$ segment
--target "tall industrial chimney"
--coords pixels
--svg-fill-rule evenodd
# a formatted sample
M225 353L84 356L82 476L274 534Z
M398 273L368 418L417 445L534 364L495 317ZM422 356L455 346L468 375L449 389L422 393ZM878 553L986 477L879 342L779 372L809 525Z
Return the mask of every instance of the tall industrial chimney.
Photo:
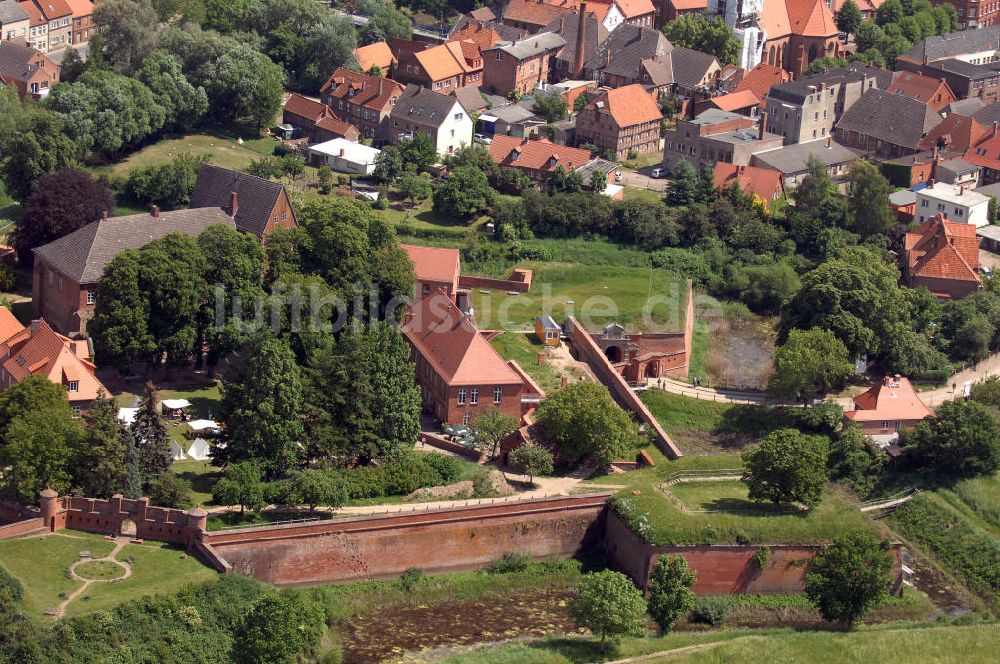
M579 80L583 78L584 67L586 28L587 2L581 2L579 9L579 15L576 39L574 59L574 68L573 75L574 79Z

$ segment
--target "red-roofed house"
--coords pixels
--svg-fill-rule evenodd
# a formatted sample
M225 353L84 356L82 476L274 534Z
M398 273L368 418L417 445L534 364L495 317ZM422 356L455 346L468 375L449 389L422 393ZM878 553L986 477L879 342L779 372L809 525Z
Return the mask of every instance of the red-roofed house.
M937 149L947 153L956 153L963 154L968 151L973 144L987 134L987 128L972 117L955 114L951 114L929 131L919 142L917 147L922 150L932 150Z
M416 365L416 381L421 388L424 410L443 423L461 423L467 425L476 415L495 408L518 419L542 397L541 392L514 362L505 362L491 345L470 316L462 312L444 290L439 290L413 304L401 329L412 349L411 357Z
M427 48L415 49L408 47L396 49L397 64L394 73L394 78L402 83L410 83L424 87L443 94L447 94L460 87L471 85L477 86L481 84L483 72L483 59L476 48L464 48L461 42L448 42ZM393 44L397 44L399 40L394 40Z
M388 125L388 118L396 102L402 94L404 87L394 80L357 73L343 68L337 68L321 89L321 101L328 106L339 119L356 126L364 137L373 138Z
M460 255L458 249L432 247L401 244L413 265L416 278L415 283L414 301L419 300L435 292L442 290L454 301L459 291L460 261Z
M781 67L796 75L803 74L813 60L823 57L834 57L840 54L839 32L834 21L832 10L827 6L827 0L787 0L765 2L763 11L756 22L766 36L761 57L762 62Z
M708 108L713 108L736 113L750 117L755 117L762 100L749 90L744 90L729 94L712 97L696 104L695 115Z
M865 435L896 438L900 429L913 427L918 422L932 415L930 410L920 399L908 379L897 375L885 377L866 391L854 399L854 410L844 412L844 425L856 424Z
M891 93L899 94L924 103L934 110L939 111L953 102L957 99L944 78L936 79L917 72L907 71L894 72L891 84L886 90Z
M698 13L706 13L708 6L708 0L658 0L658 17L656 21L657 28L684 15Z
M378 67L380 76L388 76L396 62L396 60L388 44L384 40L356 48L354 54L362 72L367 73L371 71L373 67Z
M502 166L521 169L530 177L537 180L545 178L560 166L568 173L580 168L591 161L591 153L587 150L553 143L545 139L539 140L532 140L510 136L495 135L487 150L493 161Z
M978 140L966 153L964 159L968 162L982 168L981 184L989 184L1000 182L1000 123L995 123L989 132Z
M27 326L21 326L8 309L2 308L0 312L0 335L4 336L0 344L0 392L33 375L43 376L54 383L65 387L71 408L76 416L90 409L90 404L102 394L107 395L111 394L96 377L94 364L89 361L89 348L86 340L71 340L57 333L43 320L34 320Z
M715 187L721 189L736 183L743 192L752 193L757 200L767 207L774 201L781 197L784 193L781 173L777 171L753 166L744 166L721 162L717 162L714 167L714 177Z
M299 130L313 143L325 142L337 138L343 138L356 142L360 136L359 130L352 125L339 119L327 105L293 93L289 97L283 106L283 122L292 126Z
M736 87L733 92L751 91L760 101L762 108L766 105L764 101L772 86L792 81L790 74L779 66L764 63L760 63L750 71L745 73L742 79Z
M642 154L659 151L660 147L660 129L662 114L655 100L641 85L635 84L609 90L589 102L577 115L576 138L579 145L592 144L600 151L614 153L616 159L626 159L631 151Z
M976 234L976 227L970 223L952 223L940 214L922 223L915 231L906 234L904 245L905 254L904 277L909 285L915 287L924 286L939 299L958 299L978 291L982 286L978 272L980 239Z

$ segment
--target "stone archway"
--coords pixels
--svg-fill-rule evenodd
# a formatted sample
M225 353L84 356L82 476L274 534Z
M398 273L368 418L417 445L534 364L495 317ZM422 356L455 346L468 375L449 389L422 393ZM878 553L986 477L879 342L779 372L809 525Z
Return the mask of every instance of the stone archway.
M623 357L622 350L619 346L610 346L605 349L605 354L607 358L612 364L616 364L622 362Z
M660 373L660 363L657 359L656 361L651 361L646 365L645 370L645 376L649 378L655 378L659 377Z
M776 51L773 45L769 47L768 58L768 65L775 65L775 55Z
M119 531L120 536L133 538L137 536L137 524L131 519L127 518L122 520Z

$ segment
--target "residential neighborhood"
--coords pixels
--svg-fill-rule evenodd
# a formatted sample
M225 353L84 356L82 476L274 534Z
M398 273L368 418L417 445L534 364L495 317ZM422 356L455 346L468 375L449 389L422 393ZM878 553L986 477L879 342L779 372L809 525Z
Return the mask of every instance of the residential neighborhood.
M968 0L396 0L0 0L0 661L22 664L140 662L236 664L755 662L993 662L1000 639L1000 84L1000 6Z

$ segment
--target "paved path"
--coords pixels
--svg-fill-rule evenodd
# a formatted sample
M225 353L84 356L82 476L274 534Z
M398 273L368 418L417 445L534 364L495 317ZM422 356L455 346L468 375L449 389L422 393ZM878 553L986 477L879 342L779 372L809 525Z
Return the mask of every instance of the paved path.
M637 171L622 169L622 181L618 184L656 191L665 191L668 181L663 178L653 178L648 175L652 167L648 167Z

